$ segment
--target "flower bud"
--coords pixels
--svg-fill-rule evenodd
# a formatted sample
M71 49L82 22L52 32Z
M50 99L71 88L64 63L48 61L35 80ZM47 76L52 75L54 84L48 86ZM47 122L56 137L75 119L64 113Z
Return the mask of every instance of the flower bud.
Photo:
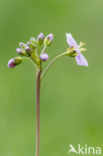
M42 33L40 33L37 38L37 42L39 45L43 44L44 38L44 34Z
M25 50L21 48L17 48L16 51L19 55L23 56L27 55L25 53Z
M53 34L50 34L45 38L44 43L45 44L48 46L50 46L53 40Z
M44 53L40 55L40 59L43 61L49 60L47 59L49 58L48 54Z
M9 60L8 65L9 68L14 68L14 67L22 62L22 58L20 57L15 57L17 58L13 58Z
M28 41L30 42L27 42L27 44L30 48L35 49L36 45L36 43L35 45L32 41Z
M24 47L26 45L22 42L20 42L19 45L20 47Z
M31 48L27 45L26 44L25 49L26 52L29 56L31 53Z
M32 42L34 44L38 43L37 42L35 38L33 37L30 38L30 42Z
M31 48L27 45L25 47L25 51L27 52L31 52Z
M18 48L17 47L16 52L19 53L17 54L22 53L22 49Z

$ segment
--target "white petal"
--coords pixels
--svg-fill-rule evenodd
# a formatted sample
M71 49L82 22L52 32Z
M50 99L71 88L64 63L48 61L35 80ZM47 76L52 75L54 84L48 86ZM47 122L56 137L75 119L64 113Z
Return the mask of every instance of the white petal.
M75 40L70 33L66 33L67 43L68 43L70 47L74 47L77 48L78 46Z
M85 57L80 53L75 57L76 59L76 61L78 65L83 66L88 66L88 63Z

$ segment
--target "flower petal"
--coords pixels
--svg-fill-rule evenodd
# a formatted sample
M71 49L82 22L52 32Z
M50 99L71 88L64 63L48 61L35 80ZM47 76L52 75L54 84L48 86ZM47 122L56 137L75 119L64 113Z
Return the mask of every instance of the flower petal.
M80 53L76 56L75 56L77 64L80 66L87 66L88 68L88 63L85 57Z
M67 44L68 43L70 47L75 47L77 50L79 48L75 40L70 33L66 33L67 40Z

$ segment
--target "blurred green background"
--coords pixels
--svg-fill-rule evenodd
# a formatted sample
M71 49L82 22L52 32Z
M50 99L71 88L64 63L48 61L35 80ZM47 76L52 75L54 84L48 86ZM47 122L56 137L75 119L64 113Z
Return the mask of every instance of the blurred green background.
M31 36L36 36L42 31L46 36L49 32L54 34L54 41L51 47L45 51L49 53L50 59L44 64L44 68L52 58L58 54L65 51L68 47L65 35L66 32L71 32L78 43L82 40L86 42L86 46L88 50L85 55L89 63L89 68L77 66L75 59L65 57L55 63L49 71L42 82L41 95L41 147L40 156L68 156L69 144L73 144L75 147L80 143L83 147L86 143L89 146L99 146L103 147L103 70L103 54L102 50L103 40L103 1L95 0L42 0L0 0L0 75L0 156L35 156L35 71L34 67L30 62L26 62L14 69L7 69L7 63L9 59L16 56L16 49L20 41L27 42Z

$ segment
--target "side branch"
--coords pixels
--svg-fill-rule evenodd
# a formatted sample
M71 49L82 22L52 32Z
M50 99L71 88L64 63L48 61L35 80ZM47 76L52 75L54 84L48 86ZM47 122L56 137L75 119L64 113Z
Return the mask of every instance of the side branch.
M61 54L56 56L49 64L44 71L41 76L41 80L42 80L44 76L51 66L55 61L63 56L67 55L67 52L65 52Z

